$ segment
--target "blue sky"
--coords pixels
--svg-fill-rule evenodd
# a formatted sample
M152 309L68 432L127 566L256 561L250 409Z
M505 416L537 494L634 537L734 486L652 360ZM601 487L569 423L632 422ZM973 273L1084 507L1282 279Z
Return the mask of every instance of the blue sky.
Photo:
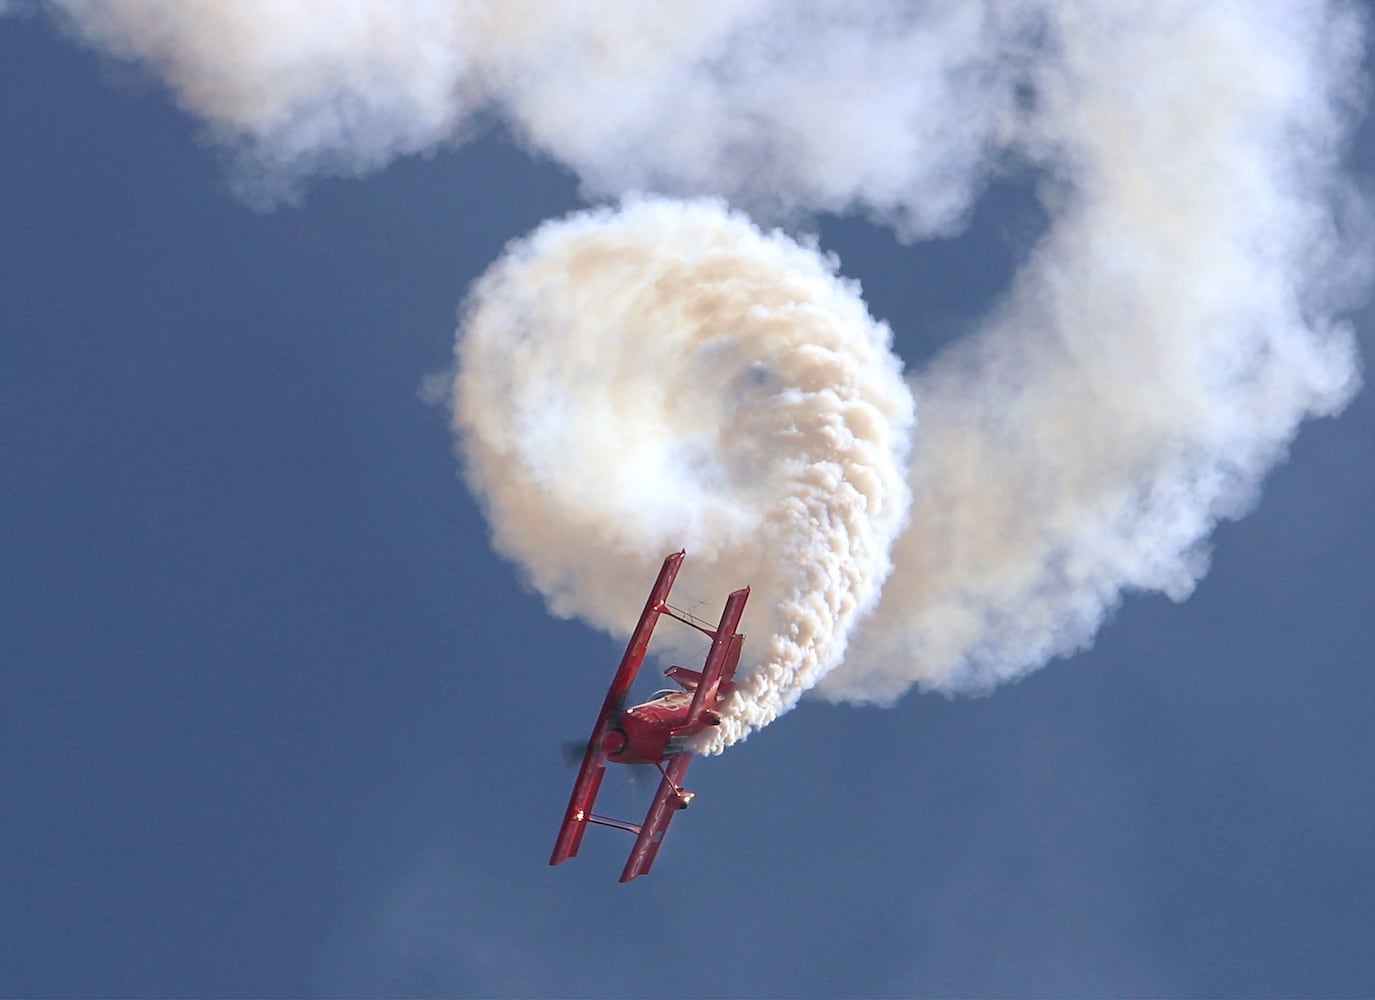
M0 991L6 995L1258 995L1369 995L1375 988L1374 728L1375 403L1367 390L1337 419L1307 424L1251 515L1216 532L1213 569L1187 603L1132 596L1089 650L980 699L910 695L890 710L809 702L724 756L693 765L694 809L677 820L652 876L627 887L615 883L629 838L594 830L576 861L552 871L545 864L571 780L559 747L590 727L620 650L613 640L552 616L489 547L485 522L459 477L444 414L419 398L422 378L450 364L457 302L508 241L581 203L574 180L490 131L457 152L401 160L367 180L313 182L302 204L255 213L229 192L222 156L155 83L63 40L37 17L0 25L0 366L3 443L0 741L7 818L0 826ZM906 247L861 221L821 219L818 231L915 363L971 321L1004 284L1039 216L1027 193L1009 185L994 189L958 239ZM1375 144L1364 130L1352 166L1368 178ZM631 810L652 788L612 788Z

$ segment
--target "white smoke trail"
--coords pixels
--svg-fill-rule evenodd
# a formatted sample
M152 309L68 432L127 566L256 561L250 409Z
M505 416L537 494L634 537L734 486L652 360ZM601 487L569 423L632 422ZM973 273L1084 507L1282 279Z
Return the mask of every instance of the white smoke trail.
M750 666L714 740L718 749L785 710L843 655L848 627L872 604L889 569L888 550L907 513L904 465L913 405L885 326L870 319L854 285L836 278L833 262L778 233L766 235L716 203L634 200L620 212L596 211L549 224L515 245L475 287L464 315L453 396L455 423L473 490L483 499L499 550L519 562L558 612L628 633L658 560L680 545L690 552L678 589L718 598L748 580L757 594L749 610Z
M1339 155L1356 104L1365 27L1355 7L1337 0L1094 0L845 4L758 0L703 4L390 0L48 0L84 39L149 63L254 171L248 185L269 199L314 172L366 173L395 156L462 141L484 116L499 116L522 141L574 168L590 194L715 194L776 219L819 211L868 213L909 239L956 230L986 180L1008 164L1029 161L1040 173L1050 229L987 323L912 379L920 421L910 440L911 525L892 548L893 572L871 617L846 641L883 577L904 494L884 469L905 448L910 417L879 327L818 257L704 203L639 202L549 226L513 248L473 293L460 349L456 415L472 481L488 506L499 548L521 562L557 610L621 629L659 555L686 543L704 594L755 582L749 631L775 636L725 738L767 721L810 684L827 697L887 702L909 688L984 689L1085 644L1128 589L1187 595L1207 565L1206 538L1219 519L1242 514L1306 417L1337 412L1358 388L1359 358L1339 315L1369 271L1365 210L1341 176ZM823 402L890 421L849 428L837 454L819 450L816 438L839 419ZM821 528L777 527L790 502L837 518ZM833 373L795 369L818 337ZM818 463L837 472L835 497L809 477ZM813 591L816 632L803 632L796 615ZM754 546L767 535L791 555L772 562ZM591 551L590 577L575 576L576 553ZM856 513L858 496L882 499L867 518ZM763 594L779 604L761 631Z
M1005 51L1021 44L1019 6L971 1L922 5L758 0L687 4L638 0L46 0L74 34L117 55L143 60L163 76L182 105L208 122L215 136L241 154L238 181L255 201L289 196L299 179L321 173L359 175L378 169L396 156L456 144L469 136L484 115L498 115L521 141L577 170L589 194L618 196L629 190L728 195L737 204L774 215L860 206L914 233L953 230L980 184L989 145L1008 122L1021 65Z
M1026 123L1028 141L1066 175L1050 232L982 333L956 346L915 379L920 421L912 468L913 522L894 555L896 568L878 612L845 665L821 684L829 697L884 702L917 684L942 689L986 689L1087 644L1125 589L1157 590L1183 600L1207 567L1206 538L1220 518L1242 515L1305 417L1336 413L1358 388L1359 361L1351 331L1332 319L1353 278L1368 272L1367 249L1335 230L1332 205L1341 201L1337 137L1363 46L1358 24L1319 4L1061 3L1049 25L1050 51L1032 77L1040 104Z

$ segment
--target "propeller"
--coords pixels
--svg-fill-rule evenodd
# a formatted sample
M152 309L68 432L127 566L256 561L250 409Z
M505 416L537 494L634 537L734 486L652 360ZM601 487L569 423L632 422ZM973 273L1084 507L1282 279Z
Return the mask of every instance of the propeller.
M657 768L649 764L635 764L631 765L619 765L626 770L626 783L638 791L643 790L647 785L656 784L660 776ZM571 769L580 765L592 741L584 739L564 740L561 746L562 754L566 765Z
M577 767L582 761L590 745L590 741L584 740L566 740L562 745L562 752L566 765L570 767Z

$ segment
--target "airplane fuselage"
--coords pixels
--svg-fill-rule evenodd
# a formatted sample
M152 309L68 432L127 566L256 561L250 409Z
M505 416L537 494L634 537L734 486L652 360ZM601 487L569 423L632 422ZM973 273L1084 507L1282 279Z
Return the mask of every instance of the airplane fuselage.
M692 697L691 691L667 692L647 702L621 711L602 739L601 748L607 753L607 760L624 764L656 764L667 760L685 750L685 740L718 720L715 713L705 713L706 718L691 726L686 726Z

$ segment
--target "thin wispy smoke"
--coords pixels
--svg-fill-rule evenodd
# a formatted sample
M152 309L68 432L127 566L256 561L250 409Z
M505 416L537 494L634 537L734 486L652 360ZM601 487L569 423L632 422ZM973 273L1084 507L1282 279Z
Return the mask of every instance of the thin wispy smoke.
M488 119L577 172L589 197L714 195L773 223L821 212L862 212L909 240L958 230L988 179L1012 167L1037 176L1050 227L983 326L902 383L882 327L821 252L756 227L718 201L639 198L547 225L509 248L464 306L453 404L468 477L489 511L498 548L520 563L557 612L623 631L659 558L681 544L693 553L684 582L711 596L751 581L749 678L714 749L769 721L808 688L835 699L888 702L912 687L982 691L1087 644L1126 591L1187 596L1206 568L1208 536L1220 519L1242 515L1306 418L1338 412L1359 388L1359 353L1341 317L1370 275L1367 208L1341 173L1340 153L1361 96L1366 27L1357 8L1337 0L1168 0L885 3L517 3L408 0L48 0L71 31L115 54L145 61L238 157L238 182L257 200L284 197L312 174L366 174L397 156L460 143Z

